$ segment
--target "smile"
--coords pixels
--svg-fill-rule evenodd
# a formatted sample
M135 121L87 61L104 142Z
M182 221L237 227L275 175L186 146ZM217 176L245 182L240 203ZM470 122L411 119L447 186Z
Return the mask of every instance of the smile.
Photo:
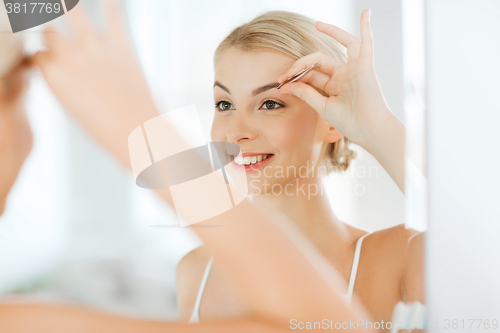
M243 156L239 155L240 156L231 156L231 162L233 166L239 169L243 168L247 171L251 171L259 168L268 163L272 158L275 154L253 154L249 155L243 152Z
M271 156L273 155L271 154L267 154L265 155L259 155L249 156L241 157L243 156L238 156L234 159L235 163L239 164L240 165L246 165L255 164L260 162L266 159Z

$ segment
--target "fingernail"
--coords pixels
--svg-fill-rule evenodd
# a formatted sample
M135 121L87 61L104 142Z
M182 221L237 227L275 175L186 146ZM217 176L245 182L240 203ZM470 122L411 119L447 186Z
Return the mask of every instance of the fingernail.
M280 89L279 91L283 94L287 94L288 95L292 94L292 91Z

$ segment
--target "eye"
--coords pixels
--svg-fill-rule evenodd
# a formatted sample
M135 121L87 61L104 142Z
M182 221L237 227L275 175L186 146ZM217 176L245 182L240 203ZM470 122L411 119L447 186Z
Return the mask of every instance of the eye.
M229 111L232 104L224 100L221 100L215 104L215 109L216 107L218 111L221 112Z
M230 102L223 100L221 100L215 104L215 109L216 107L219 112L225 112L230 110L234 110L234 108ZM277 109L284 106L283 104L276 102L272 100L267 100L265 101L264 101L262 106L263 106L265 110L272 110Z
M263 106L267 107L265 109L271 110L280 108L285 106L281 104L272 100L266 100L265 102L264 100Z

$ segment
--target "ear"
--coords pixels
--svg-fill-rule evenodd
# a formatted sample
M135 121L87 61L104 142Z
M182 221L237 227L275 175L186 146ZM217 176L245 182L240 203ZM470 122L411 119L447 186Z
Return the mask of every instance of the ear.
M332 125L325 121L326 123L326 125L325 125L327 128L325 134L325 139L324 137L325 142L329 143L333 143L339 140L343 137L343 134L342 134L332 126Z

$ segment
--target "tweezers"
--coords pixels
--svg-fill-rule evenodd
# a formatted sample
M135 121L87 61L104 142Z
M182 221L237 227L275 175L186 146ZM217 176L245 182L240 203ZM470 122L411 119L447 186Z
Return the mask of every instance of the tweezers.
M290 77L285 81L279 85L278 84L277 89L280 89L280 87L287 83L294 82L296 81L305 75L311 70L315 67L320 66L320 64L319 62L310 66L294 75Z

